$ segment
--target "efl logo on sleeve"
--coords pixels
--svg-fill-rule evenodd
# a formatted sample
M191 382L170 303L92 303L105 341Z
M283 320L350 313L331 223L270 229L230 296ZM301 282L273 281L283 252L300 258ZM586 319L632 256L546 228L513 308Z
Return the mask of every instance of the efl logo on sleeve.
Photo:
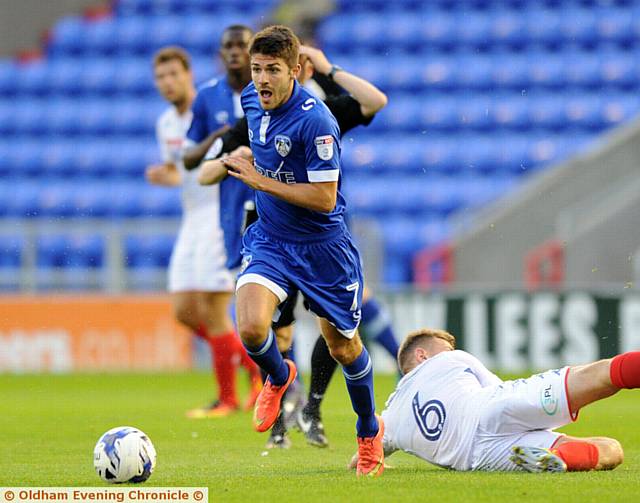
M320 159L327 161L333 157L333 148L334 140L331 135L325 135L323 136L316 137L314 142L316 147L317 153Z

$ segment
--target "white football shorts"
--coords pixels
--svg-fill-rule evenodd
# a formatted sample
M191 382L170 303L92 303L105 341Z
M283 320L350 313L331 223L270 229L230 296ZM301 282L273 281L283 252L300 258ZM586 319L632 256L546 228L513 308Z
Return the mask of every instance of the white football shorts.
M226 268L226 255L222 230L217 220L217 211L202 208L197 211L189 212L183 219L170 261L168 279L168 291L173 292L190 291L213 292L234 292L235 275Z
M480 418L474 442L472 469L492 471L522 470L509 460L513 445L546 448L551 448L562 434L552 430L577 420L577 414L570 413L566 382L569 366L561 369L552 370L523 379L505 382L497 387L495 392L490 398Z

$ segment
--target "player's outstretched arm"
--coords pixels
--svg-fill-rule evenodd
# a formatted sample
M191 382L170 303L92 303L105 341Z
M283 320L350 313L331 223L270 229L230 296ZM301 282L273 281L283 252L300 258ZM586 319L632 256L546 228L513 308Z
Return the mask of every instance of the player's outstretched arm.
M362 115L365 117L370 117L374 115L387 104L388 100L386 95L371 83L343 69L339 69L333 73L332 80L346 91L360 104ZM317 71L325 75L329 75L334 67L329 61L321 50L307 46L301 46L300 53L308 56Z
M213 132L200 142L192 146L185 149L182 160L186 169L190 170L198 167L215 141L230 129L228 125L223 127Z
M145 172L145 176L148 182L154 185L165 186L169 187L178 186L182 183L181 176L175 165L167 163L167 164L148 166Z
M251 162L239 157L229 157L222 160L224 164L228 169L228 174L239 179L254 189L268 193L291 204L319 212L328 213L335 208L337 197L337 182L301 183L290 185L271 178L265 177L258 173Z
M200 185L212 185L221 182L228 174L227 168L222 161L223 157L217 159L207 160L202 164L198 177L198 181ZM230 156L236 157L240 157L252 162L253 156L250 148L245 146L240 146L231 152Z

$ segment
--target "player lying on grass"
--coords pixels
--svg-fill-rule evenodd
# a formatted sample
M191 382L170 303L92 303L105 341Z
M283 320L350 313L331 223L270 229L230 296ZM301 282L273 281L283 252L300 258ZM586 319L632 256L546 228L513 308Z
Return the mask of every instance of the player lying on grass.
M388 400L382 416L385 426L383 443L386 456L400 449L435 465L456 470L555 472L615 469L623 460L623 449L617 440L604 437L572 437L553 430L575 421L582 407L613 395L623 388L640 388L640 352L630 352L589 364L566 367L511 381L502 381L469 353L455 349L455 337L442 330L422 329L409 334L400 346L398 361L403 377Z

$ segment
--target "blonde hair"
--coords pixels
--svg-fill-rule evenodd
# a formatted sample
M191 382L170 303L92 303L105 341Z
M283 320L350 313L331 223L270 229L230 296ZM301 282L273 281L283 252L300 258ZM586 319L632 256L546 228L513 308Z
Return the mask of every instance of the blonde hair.
M411 359L413 356L413 350L426 340L436 339L440 339L450 344L453 349L455 349L455 337L444 330L438 329L424 328L410 332L404 339L399 348L397 357L399 369L403 375L410 371Z

